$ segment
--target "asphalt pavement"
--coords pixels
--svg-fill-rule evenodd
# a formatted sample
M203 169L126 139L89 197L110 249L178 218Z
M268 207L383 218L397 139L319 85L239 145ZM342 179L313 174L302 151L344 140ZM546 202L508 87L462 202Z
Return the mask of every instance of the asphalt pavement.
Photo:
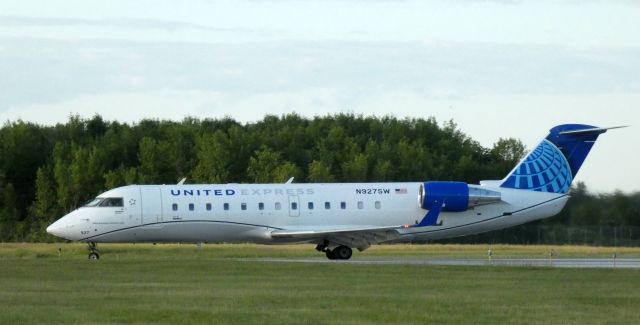
M542 267L565 268L613 268L640 269L640 259L612 258L546 258L528 259L504 258L482 259L414 258L401 257L397 258L370 258L362 257L349 260L331 260L320 258L250 258L238 259L244 261L284 263L338 263L351 264L374 265L440 265L463 266L491 266L514 267Z

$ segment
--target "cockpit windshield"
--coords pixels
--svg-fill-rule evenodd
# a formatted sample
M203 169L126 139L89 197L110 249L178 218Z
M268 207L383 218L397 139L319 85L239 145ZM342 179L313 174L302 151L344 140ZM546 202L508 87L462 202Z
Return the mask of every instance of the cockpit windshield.
M84 207L122 207L124 206L123 199L124 198L96 198L84 204Z
M86 203L85 203L84 207L94 207L99 205L104 199L102 198L96 198L91 200Z
M106 198L98 205L101 207L122 207L124 206L123 199L124 198Z

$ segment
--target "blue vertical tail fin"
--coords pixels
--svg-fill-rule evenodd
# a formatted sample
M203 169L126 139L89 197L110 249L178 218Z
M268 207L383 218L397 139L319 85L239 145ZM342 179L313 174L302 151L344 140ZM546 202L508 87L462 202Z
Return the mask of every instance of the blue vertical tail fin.
M501 187L556 193L568 193L571 184L599 135L613 128L600 128L588 125L572 124L563 124L551 129L548 136L516 166L502 182Z

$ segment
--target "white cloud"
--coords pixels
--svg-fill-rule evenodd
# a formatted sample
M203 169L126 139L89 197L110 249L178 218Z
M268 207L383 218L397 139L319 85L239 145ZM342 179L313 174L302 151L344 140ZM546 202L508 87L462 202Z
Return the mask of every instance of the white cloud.
M549 46L516 46L476 43L348 42L274 42L225 45L96 41L61 42L29 39L6 41L7 47L0 54L0 85L4 91L0 95L0 110L21 105L58 102L85 95L106 93L173 90L252 94L283 92L300 92L306 89L331 88L341 89L344 97L353 100L379 92L412 91L436 98L467 97L480 94L520 95L640 93L640 49L599 48L580 50Z
M547 44L584 47L601 46L640 46L640 38L635 36L639 26L640 6L632 1L448 1L441 0L423 1L415 0L401 1L192 1L180 6L169 0L137 1L114 0L110 2L70 0L60 3L44 3L32 0L23 0L2 8L3 14L18 22L21 28L0 28L0 36L23 37L45 37L65 40L102 38L116 40L132 40L218 43L291 40L306 41L338 40L349 41L413 41L484 42L506 44ZM82 24L84 28L76 28L70 25ZM36 11L41 17L31 17Z

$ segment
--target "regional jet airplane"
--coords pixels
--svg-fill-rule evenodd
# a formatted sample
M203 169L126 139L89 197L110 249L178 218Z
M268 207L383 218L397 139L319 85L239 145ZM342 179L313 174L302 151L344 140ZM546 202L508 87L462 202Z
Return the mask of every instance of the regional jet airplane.
M366 183L300 184L289 182L282 184L222 184L188 185L181 182L176 185L131 185L110 190L50 225L46 232L62 238L89 243L89 259L99 259L96 243L139 242L181 242L206 243L210 242L275 244L312 243L330 259L350 259L353 247L362 252L373 244L397 241L440 239L479 233L509 227L552 216L560 212L567 202L571 184L598 136L611 128L600 128L588 125L566 124L551 128L549 135L515 167L502 181L483 181L478 185L446 181L428 181L397 183Z

